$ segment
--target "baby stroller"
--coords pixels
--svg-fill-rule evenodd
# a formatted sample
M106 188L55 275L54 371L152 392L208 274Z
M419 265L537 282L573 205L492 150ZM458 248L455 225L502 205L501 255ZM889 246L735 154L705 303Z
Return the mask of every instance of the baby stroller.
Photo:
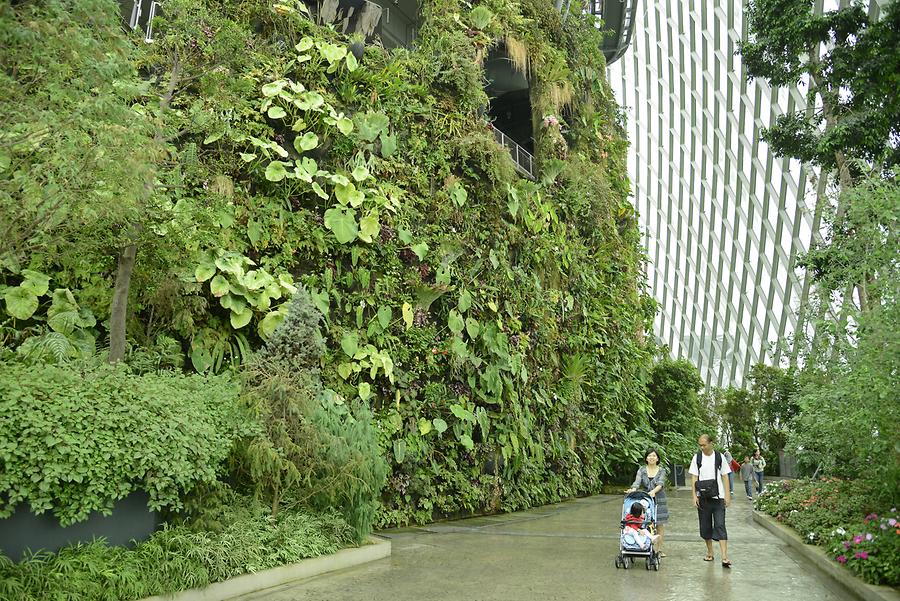
M615 560L616 568L628 569L634 565L635 558L645 558L645 569L659 571L660 557L651 539L637 535L630 529L626 530L625 518L631 511L632 504L640 503L644 508L642 529L646 529L653 535L656 531L656 504L655 499L645 492L632 492L625 496L622 511L622 518L620 526L620 543L619 552Z

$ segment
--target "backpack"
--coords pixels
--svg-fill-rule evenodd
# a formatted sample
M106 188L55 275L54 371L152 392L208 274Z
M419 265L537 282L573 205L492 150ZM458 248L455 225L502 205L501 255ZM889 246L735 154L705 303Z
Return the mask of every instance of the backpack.
M702 499L710 500L718 496L718 478L722 463L722 455L717 451L714 452L715 464L715 470L716 478L705 480L698 480L696 483L696 495ZM696 461L699 479L700 468L702 464L703 452L697 452Z

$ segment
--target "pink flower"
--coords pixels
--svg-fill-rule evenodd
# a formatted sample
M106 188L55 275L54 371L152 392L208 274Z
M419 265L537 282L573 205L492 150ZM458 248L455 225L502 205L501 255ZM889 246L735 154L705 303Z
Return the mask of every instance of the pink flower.
M858 544L862 542L863 538L861 535L858 535L853 538L853 542L854 544Z
M844 564L845 564L847 560L846 556L842 555L841 555L836 558L839 563Z
M896 526L897 524L897 520L893 518L891 518L888 520L888 524L891 526Z
M866 551L862 551L862 552L857 553L857 557L864 560L868 558L868 554Z
M843 545L845 549L849 549L851 546L851 542L849 541L845 541L844 540Z

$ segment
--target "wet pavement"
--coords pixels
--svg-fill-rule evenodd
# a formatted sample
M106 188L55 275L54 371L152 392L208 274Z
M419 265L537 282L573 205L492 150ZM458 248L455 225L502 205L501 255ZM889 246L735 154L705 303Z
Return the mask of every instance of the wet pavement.
M835 583L821 576L806 560L793 554L789 547L752 521L750 502L738 495L726 516L732 570L722 568L716 543L714 562L704 562L705 546L698 535L697 516L686 491L669 492L670 521L665 532L664 557L659 572L647 571L642 560L626 571L613 566L618 547L618 525L621 513L622 496L596 496L520 512L381 532L392 540L392 557L243 597L239 601L416 601L421 600L508 601L582 600L673 601L704 599L743 601L779 599L803 601L849 601Z

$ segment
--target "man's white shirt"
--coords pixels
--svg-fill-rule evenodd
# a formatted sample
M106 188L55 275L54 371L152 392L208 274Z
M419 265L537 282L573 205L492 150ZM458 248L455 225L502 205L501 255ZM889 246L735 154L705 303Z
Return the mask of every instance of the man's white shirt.
M697 458L696 453L692 458L691 464L689 468L689 473L695 476L698 476L698 480L704 480L715 479L718 487L718 494L716 498L725 499L725 491L722 482L721 476L729 474L732 470L726 461L724 455L720 454L721 462L719 473L716 475L715 464L715 453L708 456L704 454L699 471L697 467Z

